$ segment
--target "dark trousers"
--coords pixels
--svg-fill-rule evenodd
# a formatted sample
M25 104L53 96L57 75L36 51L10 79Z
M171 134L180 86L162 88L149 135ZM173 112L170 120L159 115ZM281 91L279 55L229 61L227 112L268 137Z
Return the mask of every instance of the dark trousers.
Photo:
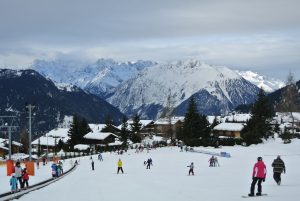
M92 164L92 170L94 170L94 164Z
M193 169L190 169L189 172L189 176L190 174L194 175L194 173Z
M117 173L119 173L120 169L122 173L124 173L122 167L118 167Z
M274 172L273 177L276 182L276 183L281 182L281 173L279 172Z
M260 178L254 177L252 183L251 184L250 193L253 194L254 194L255 188L256 183L258 182L258 188L257 192L260 193L262 192L262 188L261 184L263 180L263 178Z
M23 182L22 177L17 177L18 182L19 180L20 188L23 188Z
M28 180L23 180L23 187L25 187L25 183L27 188L29 187Z
M150 163L148 163L146 169L150 169Z

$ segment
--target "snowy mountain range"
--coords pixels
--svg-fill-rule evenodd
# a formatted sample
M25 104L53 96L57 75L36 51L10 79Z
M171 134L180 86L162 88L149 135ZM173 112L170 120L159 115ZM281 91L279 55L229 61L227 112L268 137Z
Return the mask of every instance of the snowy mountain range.
M43 60L36 60L30 68L34 69L46 77L49 78L55 82L58 83L70 84L75 85L87 91L100 97L104 98L108 96L113 93L114 89L120 84L125 81L135 76L140 71L147 67L154 65L156 63L149 61L125 62L117 62L111 59L100 59L94 63L90 64L70 61L60 60L47 61Z
M137 76L118 86L115 92L111 97L106 100L118 108L124 113L131 116L137 113L144 118L149 118L154 119L159 117L167 105L171 103L179 116L185 114L188 100L192 95L195 97L199 111L206 114L218 114L228 112L238 105L252 102L255 98L258 91L258 87L252 84L243 78L236 72L226 67L220 66L212 66L196 60L180 61L172 63L163 64L159 64L150 68L146 68ZM167 100L170 95L170 101Z
M263 88L266 92L270 93L281 88L285 86L285 83L282 81L277 79L271 78L261 75L258 74L258 73L250 71L235 71L239 74L245 79L254 84L260 88Z
M132 116L136 113L140 114L143 118L157 118L161 114L163 109L167 104L167 98L170 94L172 100L172 104L178 114L184 114L189 99L193 94L199 102L198 109L202 112L208 114L215 114L226 113L238 105L250 103L255 99L258 87L263 87L268 93L283 86L284 83L278 80L267 78L250 71L235 71L223 66L212 66L196 60L180 61L169 63L158 63L150 61L124 62L117 62L111 59L100 59L94 63L84 63L60 60L49 61L39 60L35 61L31 67L39 72L46 77L53 80L59 88L71 89L70 84L78 86L88 92L105 99L113 105L117 107L128 116Z

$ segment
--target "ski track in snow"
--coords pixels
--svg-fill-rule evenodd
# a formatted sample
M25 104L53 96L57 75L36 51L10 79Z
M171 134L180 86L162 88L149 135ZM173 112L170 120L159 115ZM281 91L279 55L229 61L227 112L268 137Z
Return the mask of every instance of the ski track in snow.
M210 156L205 154L180 152L178 147L170 147L153 150L148 153L135 154L133 150L128 151L125 155L119 156L114 153L103 153L104 161L99 163L97 156L93 156L95 163L95 171L91 171L91 160L87 157L81 158L80 163L76 170L66 177L42 189L30 193L20 198L20 200L29 201L44 199L44 201L56 199L56 201L65 200L92 201L96 200L111 201L129 200L158 201L166 201L170 200L174 201L203 200L207 201L226 200L234 201L238 200L242 200L241 196L249 193L250 186L252 179L252 168L258 156L262 156L267 167L268 171L266 181L262 184L263 188L263 193L269 194L266 196L252 199L279 201L286 200L290 201L299 199L300 175L299 167L300 161L300 140L295 140L289 145L282 144L281 140L277 139L274 141L271 140L263 144L246 147L237 146L233 147L224 147L220 149L208 148L199 147L195 149L217 152L225 151L230 153L232 158L219 158L220 167L208 167L208 160ZM271 164L274 159L278 154L283 154L282 158L286 164L287 174L282 174L282 186L277 186L273 180L273 174ZM123 167L125 174L116 174L117 166L117 161L120 157L123 162ZM195 176L187 176L189 163L194 161L195 167ZM153 160L153 165L149 171L142 163L150 156ZM4 184L8 186L8 177ZM4 186L1 179L1 187Z

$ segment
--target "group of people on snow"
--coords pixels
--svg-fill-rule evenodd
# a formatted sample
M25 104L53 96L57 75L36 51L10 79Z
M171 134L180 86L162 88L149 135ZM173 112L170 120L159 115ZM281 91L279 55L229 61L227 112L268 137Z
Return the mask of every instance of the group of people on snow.
M57 163L53 162L53 164L51 166L52 173L52 177L55 178L61 176L63 173L63 165L62 161L58 161Z
M214 167L218 166L219 167L220 166L218 162L218 158L216 156L212 156L209 160L208 163L209 161L209 167Z
M265 182L267 171L265 163L263 161L262 157L258 157L256 162L253 168L252 177L252 181L250 189L250 193L247 195L251 197L256 195L254 193L255 191L255 187L257 182L257 191L256 196L261 196L262 194L262 182ZM286 172L285 164L284 163L280 156L276 156L278 157L273 161L272 165L273 169L273 177L276 183L279 185L281 184L281 174Z
M28 176L27 170L25 167L23 170L19 161L17 161L14 168L14 173L13 173L11 178L10 179L11 193L17 192L17 191L25 188L26 190L29 186L29 182L28 184L29 178L29 174ZM19 182L19 186L18 184Z

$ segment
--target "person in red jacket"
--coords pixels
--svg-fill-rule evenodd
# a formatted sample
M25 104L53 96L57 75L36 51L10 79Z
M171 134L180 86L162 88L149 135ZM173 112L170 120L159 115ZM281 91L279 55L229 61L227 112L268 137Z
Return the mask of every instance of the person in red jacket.
M250 194L247 195L252 196L254 196L254 192L256 183L258 183L258 190L256 194L257 196L261 196L262 190L261 182L265 182L266 174L267 173L266 166L262 160L262 157L258 157L257 160L257 164L256 162L253 168L252 179L252 181L250 190Z
M27 189L29 186L28 182L29 178L29 176L27 172L27 170L25 167L22 173L23 185L23 187ZM26 183L26 188L25 186Z

